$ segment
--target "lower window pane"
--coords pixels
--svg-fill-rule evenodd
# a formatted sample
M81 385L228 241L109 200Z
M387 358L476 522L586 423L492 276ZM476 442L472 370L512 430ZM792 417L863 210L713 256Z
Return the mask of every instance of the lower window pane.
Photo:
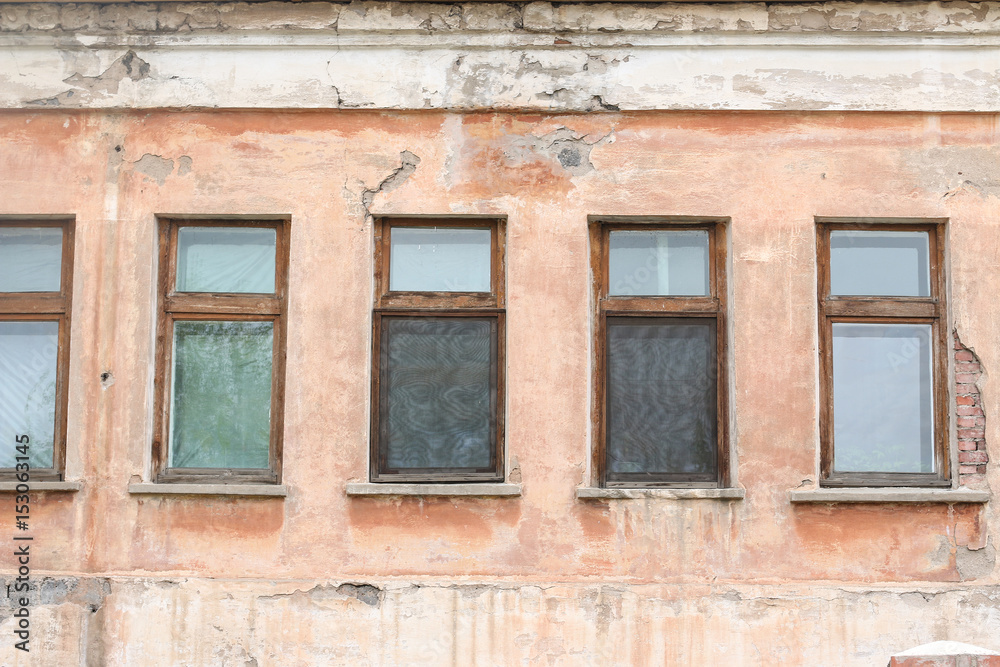
M716 325L714 319L636 318L607 318L607 471L609 481L640 481L643 474L656 481L655 477L691 475L714 479L717 469L717 404Z
M25 435L29 437L28 445L29 465L33 468L53 468L58 348L58 321L5 321L0 323L0 468L14 468L18 454L16 437Z
M173 336L173 359L169 468L222 468L269 469L270 419L273 335L273 323L250 321L175 321Z
M394 472L418 469L489 469L493 464L492 452L495 445L496 319L450 318L428 319L383 317L380 440L386 465Z
M833 323L834 472L934 473L935 469L934 453L931 324L913 324Z

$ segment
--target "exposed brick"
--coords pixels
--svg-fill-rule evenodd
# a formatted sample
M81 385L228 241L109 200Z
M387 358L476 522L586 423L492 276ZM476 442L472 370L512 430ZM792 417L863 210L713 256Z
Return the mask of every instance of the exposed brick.
M977 448L977 442L973 440L960 440L958 444L958 449L961 451L975 451Z
M979 401L977 396L973 395L960 395L956 397L956 401L958 406L965 406L978 405Z
M971 351L961 348L956 343L956 347L955 358L956 362L963 362L974 361L975 358Z
M985 471L985 466L975 465L959 465L959 471L960 475L970 475L984 473Z
M962 416L980 416L984 415L982 408L978 406L957 406L957 415Z
M955 369L957 373L971 373L976 374L981 373L981 365L976 362L961 362L955 364Z
M985 482L985 474L962 474L960 478L960 484L965 485L976 485L981 484Z
M967 451L963 452L959 452L959 463L979 463L984 464L988 462L988 457L986 452L978 451Z
M977 423L977 417L971 416L962 416L957 418L956 423L959 428L965 428L970 427L983 426L984 424Z
M974 384L977 378L977 375L972 373L956 373L956 383L961 384Z

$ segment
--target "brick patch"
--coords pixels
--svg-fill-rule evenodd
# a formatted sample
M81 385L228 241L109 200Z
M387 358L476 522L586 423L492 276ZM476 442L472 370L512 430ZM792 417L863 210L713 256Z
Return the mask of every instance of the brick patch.
M975 484L984 481L988 459L985 437L985 417L982 406L978 380L982 373L980 361L973 351L965 347L959 339L957 331L953 331L955 368L957 415L957 428L959 455L959 481L961 485Z

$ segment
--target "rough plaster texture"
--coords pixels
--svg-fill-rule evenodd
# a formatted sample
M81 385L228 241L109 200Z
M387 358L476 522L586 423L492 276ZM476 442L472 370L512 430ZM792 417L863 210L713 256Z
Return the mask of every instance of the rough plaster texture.
M675 109L1000 111L1000 2L771 4L757 3L693 4L460 3L452 4L356 2L348 4L267 2L263 3L0 4L0 108L68 107L73 108L320 108L584 111Z
M947 217L951 325L981 362L981 395L994 396L993 369L1000 367L1000 321L995 315L995 285L1000 283L1000 118L995 114L853 113L656 113L539 114L337 111L106 111L51 108L0 112L0 214L75 214L76 235L67 476L85 482L80 492L39 494L33 507L33 572L50 578L34 607L33 664L170 665L482 664L586 664L608 654L630 664L884 665L892 654L927 641L953 639L993 648L1000 631L997 504L790 504L789 489L815 487L818 465L815 216ZM732 428L739 499L576 499L576 488L591 484L588 214L729 216ZM507 214L507 448L523 489L515 498L351 497L344 484L367 481L373 214ZM283 498L138 495L127 488L149 476L156 214L290 214L292 218ZM1000 407L985 399L985 441L990 457L980 489L1000 492ZM0 643L0 665L30 664L7 643ZM567 147L579 151L580 161L560 159ZM0 565L13 572L9 550Z

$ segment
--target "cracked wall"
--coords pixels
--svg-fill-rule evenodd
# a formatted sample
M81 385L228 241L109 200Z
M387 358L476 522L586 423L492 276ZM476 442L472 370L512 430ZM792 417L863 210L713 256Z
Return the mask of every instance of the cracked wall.
M951 323L955 330L956 407L980 408L983 414L957 414L953 447L960 481L995 495L1000 483L991 369L1000 363L1000 322L989 316L1000 271L993 165L999 159L996 114L620 112L541 114L350 111L97 111L48 108L0 112L0 214L74 214L77 220L67 477L84 485L78 493L39 493L31 509L37 532L33 565L43 578L37 612L40 664L175 665L309 664L409 664L398 646L410 646L417 664L530 664L594 660L612 649L632 663L715 663L872 665L909 646L948 637L988 646L999 633L996 504L791 504L788 493L817 474L815 216L947 218ZM576 500L573 489L590 481L590 320L587 215L729 215L734 455L743 500ZM343 493L346 482L367 480L372 268L372 215L507 214L507 480L524 484L520 498L355 498ZM289 215L292 223L283 473L286 499L130 495L127 482L149 476L149 391L155 314L156 212L199 215ZM0 645L0 664L24 665L13 652ZM962 461L962 452L981 452L990 462Z

